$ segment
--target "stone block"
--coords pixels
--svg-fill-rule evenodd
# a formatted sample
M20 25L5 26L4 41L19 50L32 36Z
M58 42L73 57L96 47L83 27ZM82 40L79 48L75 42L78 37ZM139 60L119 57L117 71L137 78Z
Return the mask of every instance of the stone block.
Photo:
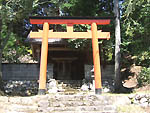
M39 75L40 68L38 63L33 64L29 63L31 64L2 64L3 74L3 80L15 80L16 77L16 80L26 80L24 79L30 80L30 78L32 78L31 80L35 80L31 77L36 77L34 78L37 79ZM48 74L50 77L50 79L53 75L53 66L52 64L48 64Z
M0 102L4 102L2 103L8 102L8 97L0 96Z
M106 105L104 108L104 110L108 112L109 111L115 111L116 109L117 108L113 105Z
M103 78L109 77L114 78L114 65L107 65L106 68L101 67L102 77ZM85 78L89 79L89 76L90 78L93 74L94 70L93 65L86 65L84 66L85 74Z
M12 109L10 110L16 111L20 113L20 112L24 112L31 113L38 110L38 107L36 106L27 106L15 104L14 103L11 107Z

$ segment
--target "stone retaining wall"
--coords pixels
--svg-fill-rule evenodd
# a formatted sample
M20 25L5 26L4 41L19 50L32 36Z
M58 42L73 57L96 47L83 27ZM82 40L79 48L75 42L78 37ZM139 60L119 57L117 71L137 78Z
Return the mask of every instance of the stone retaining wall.
M102 65L101 68L102 79L114 79L114 75L115 75L114 71L115 67L114 65L107 65L104 69ZM84 71L85 69L85 79L88 79L92 77L91 75L94 75L94 69L93 65L85 65L84 69L85 67Z
M3 76L3 80L38 80L39 76L39 73L40 67L38 63L31 63L21 64L23 63L19 64L9 64L5 63L7 64L2 64L2 70ZM108 79L113 79L114 75L114 65L107 65L106 68L101 67L102 75L102 79L105 78L103 79L110 78ZM84 72L85 79L92 79L90 78L93 74L93 72L94 70L92 65L86 65L84 66L85 74ZM53 64L48 64L47 73L47 78L53 78Z
M129 97L130 100L132 104L141 105L139 106L146 107L150 107L150 94L146 94L142 93L144 94L134 94L130 96Z
M31 64L33 63L19 64L9 64L5 63L7 64L2 64L2 70L3 76L3 80L38 80L39 76L39 71L40 67L38 63L35 63ZM52 64L48 64L48 78L52 78L50 77L53 76L53 66Z

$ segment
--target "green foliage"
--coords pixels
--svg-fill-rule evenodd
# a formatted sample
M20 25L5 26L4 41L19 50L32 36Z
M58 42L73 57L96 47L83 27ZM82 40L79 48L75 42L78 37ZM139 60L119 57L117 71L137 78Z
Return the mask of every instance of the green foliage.
M113 15L112 10L113 12L113 2L114 1L110 0L106 2L107 1L87 0L72 0L67 3L72 4L68 9L66 8L64 9L65 15L74 16L109 16ZM113 50L114 52L113 43L113 39L112 39L109 41L99 40L99 44L102 45L100 49L101 53L101 60L103 60L106 64L106 61L112 61L113 57ZM87 49L85 48L91 49L92 47L91 40L83 39L69 39L68 41L71 47L76 48L83 49ZM75 31L84 31L91 30L91 26L89 25L75 25L74 27ZM112 25L108 25L106 26L98 26L98 29L106 31L112 31L113 27ZM112 34L111 36L113 36Z
M3 62L16 63L20 63L20 60L18 58L22 55L28 54L29 47L25 45L20 43L19 40L20 38L16 35L12 33L8 36L10 37L8 41L7 40L7 44L6 44L4 49L3 50L3 60L2 58Z
M121 52L124 53L124 52L127 53L129 52L129 48L128 47L131 43L132 39L131 38L129 39L123 39L121 45Z
M137 57L135 62L136 64L141 66L148 67L150 66L150 52L148 51L144 51L140 53Z
M32 9L32 4L33 0L13 0L9 1L5 0L2 0L2 4L0 4L0 27L0 47L2 50L2 52L3 60L9 62L18 62L19 55L20 56L26 54L27 54L28 47L24 42L23 35L23 21L27 16ZM0 61L1 63L1 58Z
M91 41L86 39L67 39L67 43L68 42L70 47L73 48L75 48L78 49L76 48L80 49L84 49L91 44ZM86 31L91 29L91 26L89 25L74 25L74 32L88 32Z
M69 42L69 46L72 48L74 48L78 49L76 48L81 49L85 49L88 45L89 47L89 43L91 43L89 40L85 39L68 39L67 41Z
M150 0L125 0L127 1L123 1L122 8L121 24L122 26L122 44L121 48L122 52L122 56L131 55L131 56L135 56L134 63L138 65L149 67L150 63L149 60L150 56L149 52L150 48L150 37L149 39L150 33L150 20L149 16L150 12ZM126 58L122 60L122 61L127 59ZM128 60L129 63L133 63L133 62L129 62Z
M150 84L150 66L149 68L143 67L138 77L138 83L140 87L143 86Z
M1 39L3 39L1 42L3 43L6 38L8 34L10 34L10 38L7 45L4 50L5 52L4 56L6 57L6 51L10 50L10 47L18 51L22 51L19 49L17 49L16 44L19 40L19 46L26 50L23 46L25 46L24 39L27 35L23 36L24 28L23 20L27 18L29 15L48 16L59 16L57 15L64 16L113 16L113 0L104 1L104 0L76 0L9 0L11 1L5 0L0 0L0 2L5 1L2 6L0 3L0 8L1 16L3 21L1 33ZM148 61L149 59L149 54L145 54L144 52L148 52L150 47L150 23L149 25L150 18L147 18L150 11L150 0L126 0L121 3L121 17L122 43L121 48L122 54L128 54L136 57L136 64L144 66L150 65ZM111 40L107 41L99 40L101 47L101 55L104 55L106 59L110 61L113 60L114 48L114 28L113 23L111 25L103 26L98 26L98 29L102 29L105 31L111 31ZM83 49L90 45L92 40L70 39L68 41L71 47ZM89 25L75 25L74 27L75 31L85 31L91 29Z
M150 33L148 32L150 29L150 20L149 16L150 12L150 1L148 0L128 0L124 2L122 6L124 11L122 15L123 23L123 27L125 30L125 35L131 37L138 39L137 38L149 37Z

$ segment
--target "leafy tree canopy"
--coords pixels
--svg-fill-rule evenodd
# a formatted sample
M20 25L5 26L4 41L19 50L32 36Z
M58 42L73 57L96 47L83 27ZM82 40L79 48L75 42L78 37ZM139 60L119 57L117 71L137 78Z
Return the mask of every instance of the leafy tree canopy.
M150 62L146 62L150 60L150 56L149 52L150 48L150 37L149 39L150 33L150 12L150 0L127 0L123 2L122 7L122 19L121 17L122 23L122 34L123 36L122 43L123 41L122 45L123 49L122 47L124 53L127 53L133 56L135 56L135 63L139 65L148 66L150 65Z

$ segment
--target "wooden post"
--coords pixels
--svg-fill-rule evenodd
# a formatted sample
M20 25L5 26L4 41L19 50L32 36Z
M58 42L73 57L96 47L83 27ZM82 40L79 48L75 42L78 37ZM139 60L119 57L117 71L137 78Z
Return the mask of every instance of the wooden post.
M38 94L40 95L44 95L46 91L46 83L47 69L47 63L48 49L48 39L49 25L46 21L43 25L43 33L42 42L41 55L40 70L40 75L39 79L40 77L39 84L39 89Z
M99 52L98 39L97 28L97 24L96 23L92 23L92 41L93 53L93 57L94 69L95 83L95 94L101 94L102 93L102 89L101 76L100 60Z

